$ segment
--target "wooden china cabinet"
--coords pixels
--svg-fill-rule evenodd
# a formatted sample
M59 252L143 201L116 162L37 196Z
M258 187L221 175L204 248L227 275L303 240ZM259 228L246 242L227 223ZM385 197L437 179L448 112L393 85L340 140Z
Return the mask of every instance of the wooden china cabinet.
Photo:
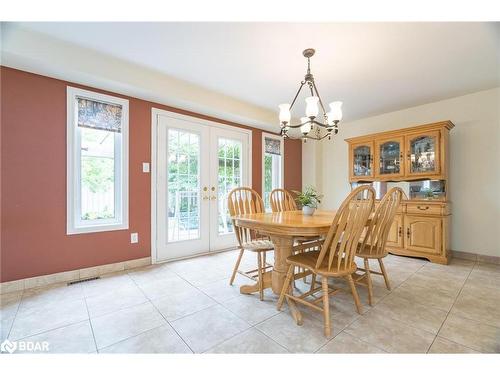
M363 184L371 184L376 190L378 199L382 198L383 194L394 185L402 187L407 196L401 205L392 225L387 242L388 251L395 254L426 258L433 262L447 264L450 256L449 245L451 205L447 197L449 188L448 183L448 152L449 132L455 125L450 121L434 123L347 139L349 146L349 180L353 187Z

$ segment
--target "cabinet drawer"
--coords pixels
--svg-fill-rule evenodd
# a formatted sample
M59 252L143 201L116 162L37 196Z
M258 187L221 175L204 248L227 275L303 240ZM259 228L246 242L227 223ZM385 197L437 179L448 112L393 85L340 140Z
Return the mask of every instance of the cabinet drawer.
M404 211L404 204L400 204L396 212L398 214L402 214ZM376 201L374 205L374 211L377 210L380 204L380 201Z
M407 203L407 214L428 215L440 215L444 214L444 207L438 204L420 203Z

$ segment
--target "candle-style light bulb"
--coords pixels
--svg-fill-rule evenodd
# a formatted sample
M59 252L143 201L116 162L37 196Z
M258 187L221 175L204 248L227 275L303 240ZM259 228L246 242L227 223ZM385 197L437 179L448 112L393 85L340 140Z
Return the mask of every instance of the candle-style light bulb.
M318 116L319 110L319 105L318 107L319 98L316 96L310 96L312 97L308 97L305 99L306 103L306 116L310 118L314 118Z
M340 101L336 101L329 104L331 110L327 113L328 123L331 126L338 122L342 120L342 104L344 104Z
M291 118L290 108L290 104L286 103L284 104L280 104L279 107L280 111L279 114L279 119L280 123L289 123Z

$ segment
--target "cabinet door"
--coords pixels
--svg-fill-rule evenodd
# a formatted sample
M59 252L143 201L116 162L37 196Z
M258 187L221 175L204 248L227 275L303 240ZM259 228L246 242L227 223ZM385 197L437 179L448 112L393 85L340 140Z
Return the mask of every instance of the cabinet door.
M396 215L393 222L388 235L386 246L392 248L403 248L403 220L402 215Z
M403 157L404 137L396 137L394 138L380 139L375 142L375 176L390 179L396 177L400 177L404 176L404 159Z
M406 165L406 176L416 176L435 175L440 173L440 131L431 131L426 133L414 134L406 136L406 150L407 154Z
M437 254L441 254L442 222L442 218L410 216L406 216L404 222L406 238L406 249L426 253Z
M350 144L350 161L349 165L350 171L350 176L351 180L361 180L373 177L373 142L368 142L364 143Z

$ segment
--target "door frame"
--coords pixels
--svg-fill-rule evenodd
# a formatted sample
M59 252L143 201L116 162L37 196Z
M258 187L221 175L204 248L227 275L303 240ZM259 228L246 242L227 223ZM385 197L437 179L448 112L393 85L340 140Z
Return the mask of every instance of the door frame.
M242 128L235 126L223 124L216 122L165 110L152 107L151 112L151 153L150 157L151 197L151 264L173 261L177 259L189 258L194 256L181 257L162 261L158 261L157 252L157 163L157 157L158 149L157 140L158 116L160 115L180 120L189 121L193 123L197 123L201 126L207 126L230 130L242 133L248 135L248 148L247 152L248 164L248 184L252 187L252 142L253 130ZM209 250L205 253L196 254L195 256L209 254Z

